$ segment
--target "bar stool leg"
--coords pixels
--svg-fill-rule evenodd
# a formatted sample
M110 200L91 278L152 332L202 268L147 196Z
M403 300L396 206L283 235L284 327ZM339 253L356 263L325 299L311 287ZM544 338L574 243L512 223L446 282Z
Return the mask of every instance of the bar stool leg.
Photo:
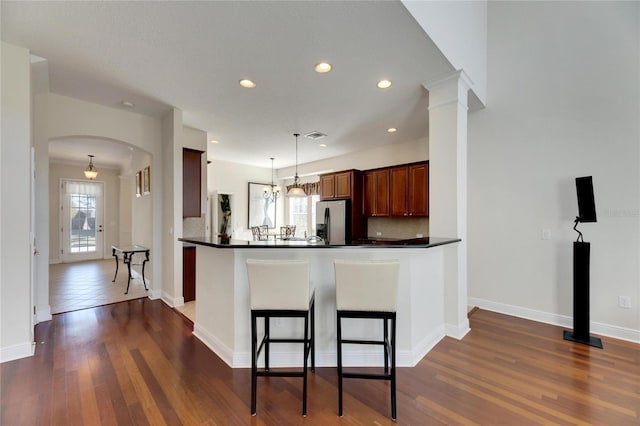
M307 386L308 374L307 370L308 364L308 358L309 350L307 349L309 340L309 335L308 337L309 329L309 312L304 316L304 337L303 358L304 356L303 365L303 400L302 415L306 417L307 413Z
M315 373L315 303L313 300L311 307L310 306L311 324L311 337L310 335L311 343L311 371Z
M264 330L265 336L264 349L265 371L269 371L269 360L270 338L270 318L268 315L264 317Z
M392 326L391 327L391 408L392 412L391 414L392 420L396 421L396 320L395 313L391 319ZM387 321L385 318L385 325Z
M342 348L341 325L341 315L338 311L337 316L337 362L338 382L339 404L339 416L342 417L343 415L343 380L342 357Z
M389 350L388 344L389 346L388 331L388 320L385 318L383 318L383 326L384 334L383 338L384 344L383 346L384 350L384 372L385 374L389 374L389 355L388 348Z
M256 404L257 382L257 320L256 315L252 312L251 327L252 365L251 376L251 415L254 416L256 415Z

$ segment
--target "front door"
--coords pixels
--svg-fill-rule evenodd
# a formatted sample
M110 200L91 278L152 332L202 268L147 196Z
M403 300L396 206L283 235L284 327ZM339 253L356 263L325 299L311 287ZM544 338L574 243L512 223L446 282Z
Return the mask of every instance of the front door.
M102 182L86 181L75 181L62 179L61 184L61 222L62 262L65 263L86 260L103 259L103 195L104 191Z

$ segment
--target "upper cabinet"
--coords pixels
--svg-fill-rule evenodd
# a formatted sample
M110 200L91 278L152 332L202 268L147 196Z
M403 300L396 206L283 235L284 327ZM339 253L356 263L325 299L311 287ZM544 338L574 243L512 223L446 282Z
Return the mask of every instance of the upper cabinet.
M364 173L363 214L369 217L428 217L428 173L428 161L366 171Z
M348 199L353 197L355 189L354 188L354 184L359 174L355 169L323 175L320 178L321 187L320 190L320 194L321 200Z
M394 167L390 169L390 198L391 200L390 215L396 217L400 216L405 217L428 217L428 174L428 162L424 162L403 166Z
M201 166L202 168L201 157L203 152L198 150L183 148L183 217L201 217L201 189L202 179Z
M389 216L390 170L388 169L375 170L364 172L364 212L365 216L380 217L384 217Z

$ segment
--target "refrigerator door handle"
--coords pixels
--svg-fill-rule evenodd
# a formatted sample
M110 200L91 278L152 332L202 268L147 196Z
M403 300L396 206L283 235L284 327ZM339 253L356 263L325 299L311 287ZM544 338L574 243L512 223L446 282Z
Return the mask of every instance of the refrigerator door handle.
M326 206L325 211L325 215L324 219L325 227L325 239L328 244L330 241L330 208Z

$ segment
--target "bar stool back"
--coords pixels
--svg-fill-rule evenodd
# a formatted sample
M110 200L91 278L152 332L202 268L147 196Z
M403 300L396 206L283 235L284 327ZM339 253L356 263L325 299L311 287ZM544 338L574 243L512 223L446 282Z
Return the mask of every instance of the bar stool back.
M315 328L314 324L315 314L314 300L316 295L310 291L308 262L303 260L263 260L247 259L247 268L250 294L252 357L251 415L256 415L257 376L303 377L302 415L306 416L307 410L307 376L308 358L311 357L311 370L315 372ZM270 343L303 343L303 367L301 371L270 371L269 360ZM304 318L304 338L271 338L269 323L271 317ZM258 346L257 338L257 318L264 318L264 335ZM264 348L264 369L258 369L257 360L260 353Z
M358 261L334 260L335 274L337 317L337 360L339 400L339 415L343 416L343 378L351 378L385 380L389 380L391 389L391 418L396 421L396 315L399 274L399 264L398 260L372 261ZM342 369L342 344L380 345L384 349L384 374L346 372ZM383 321L383 340L347 339L342 337L342 318L361 318L378 319Z

